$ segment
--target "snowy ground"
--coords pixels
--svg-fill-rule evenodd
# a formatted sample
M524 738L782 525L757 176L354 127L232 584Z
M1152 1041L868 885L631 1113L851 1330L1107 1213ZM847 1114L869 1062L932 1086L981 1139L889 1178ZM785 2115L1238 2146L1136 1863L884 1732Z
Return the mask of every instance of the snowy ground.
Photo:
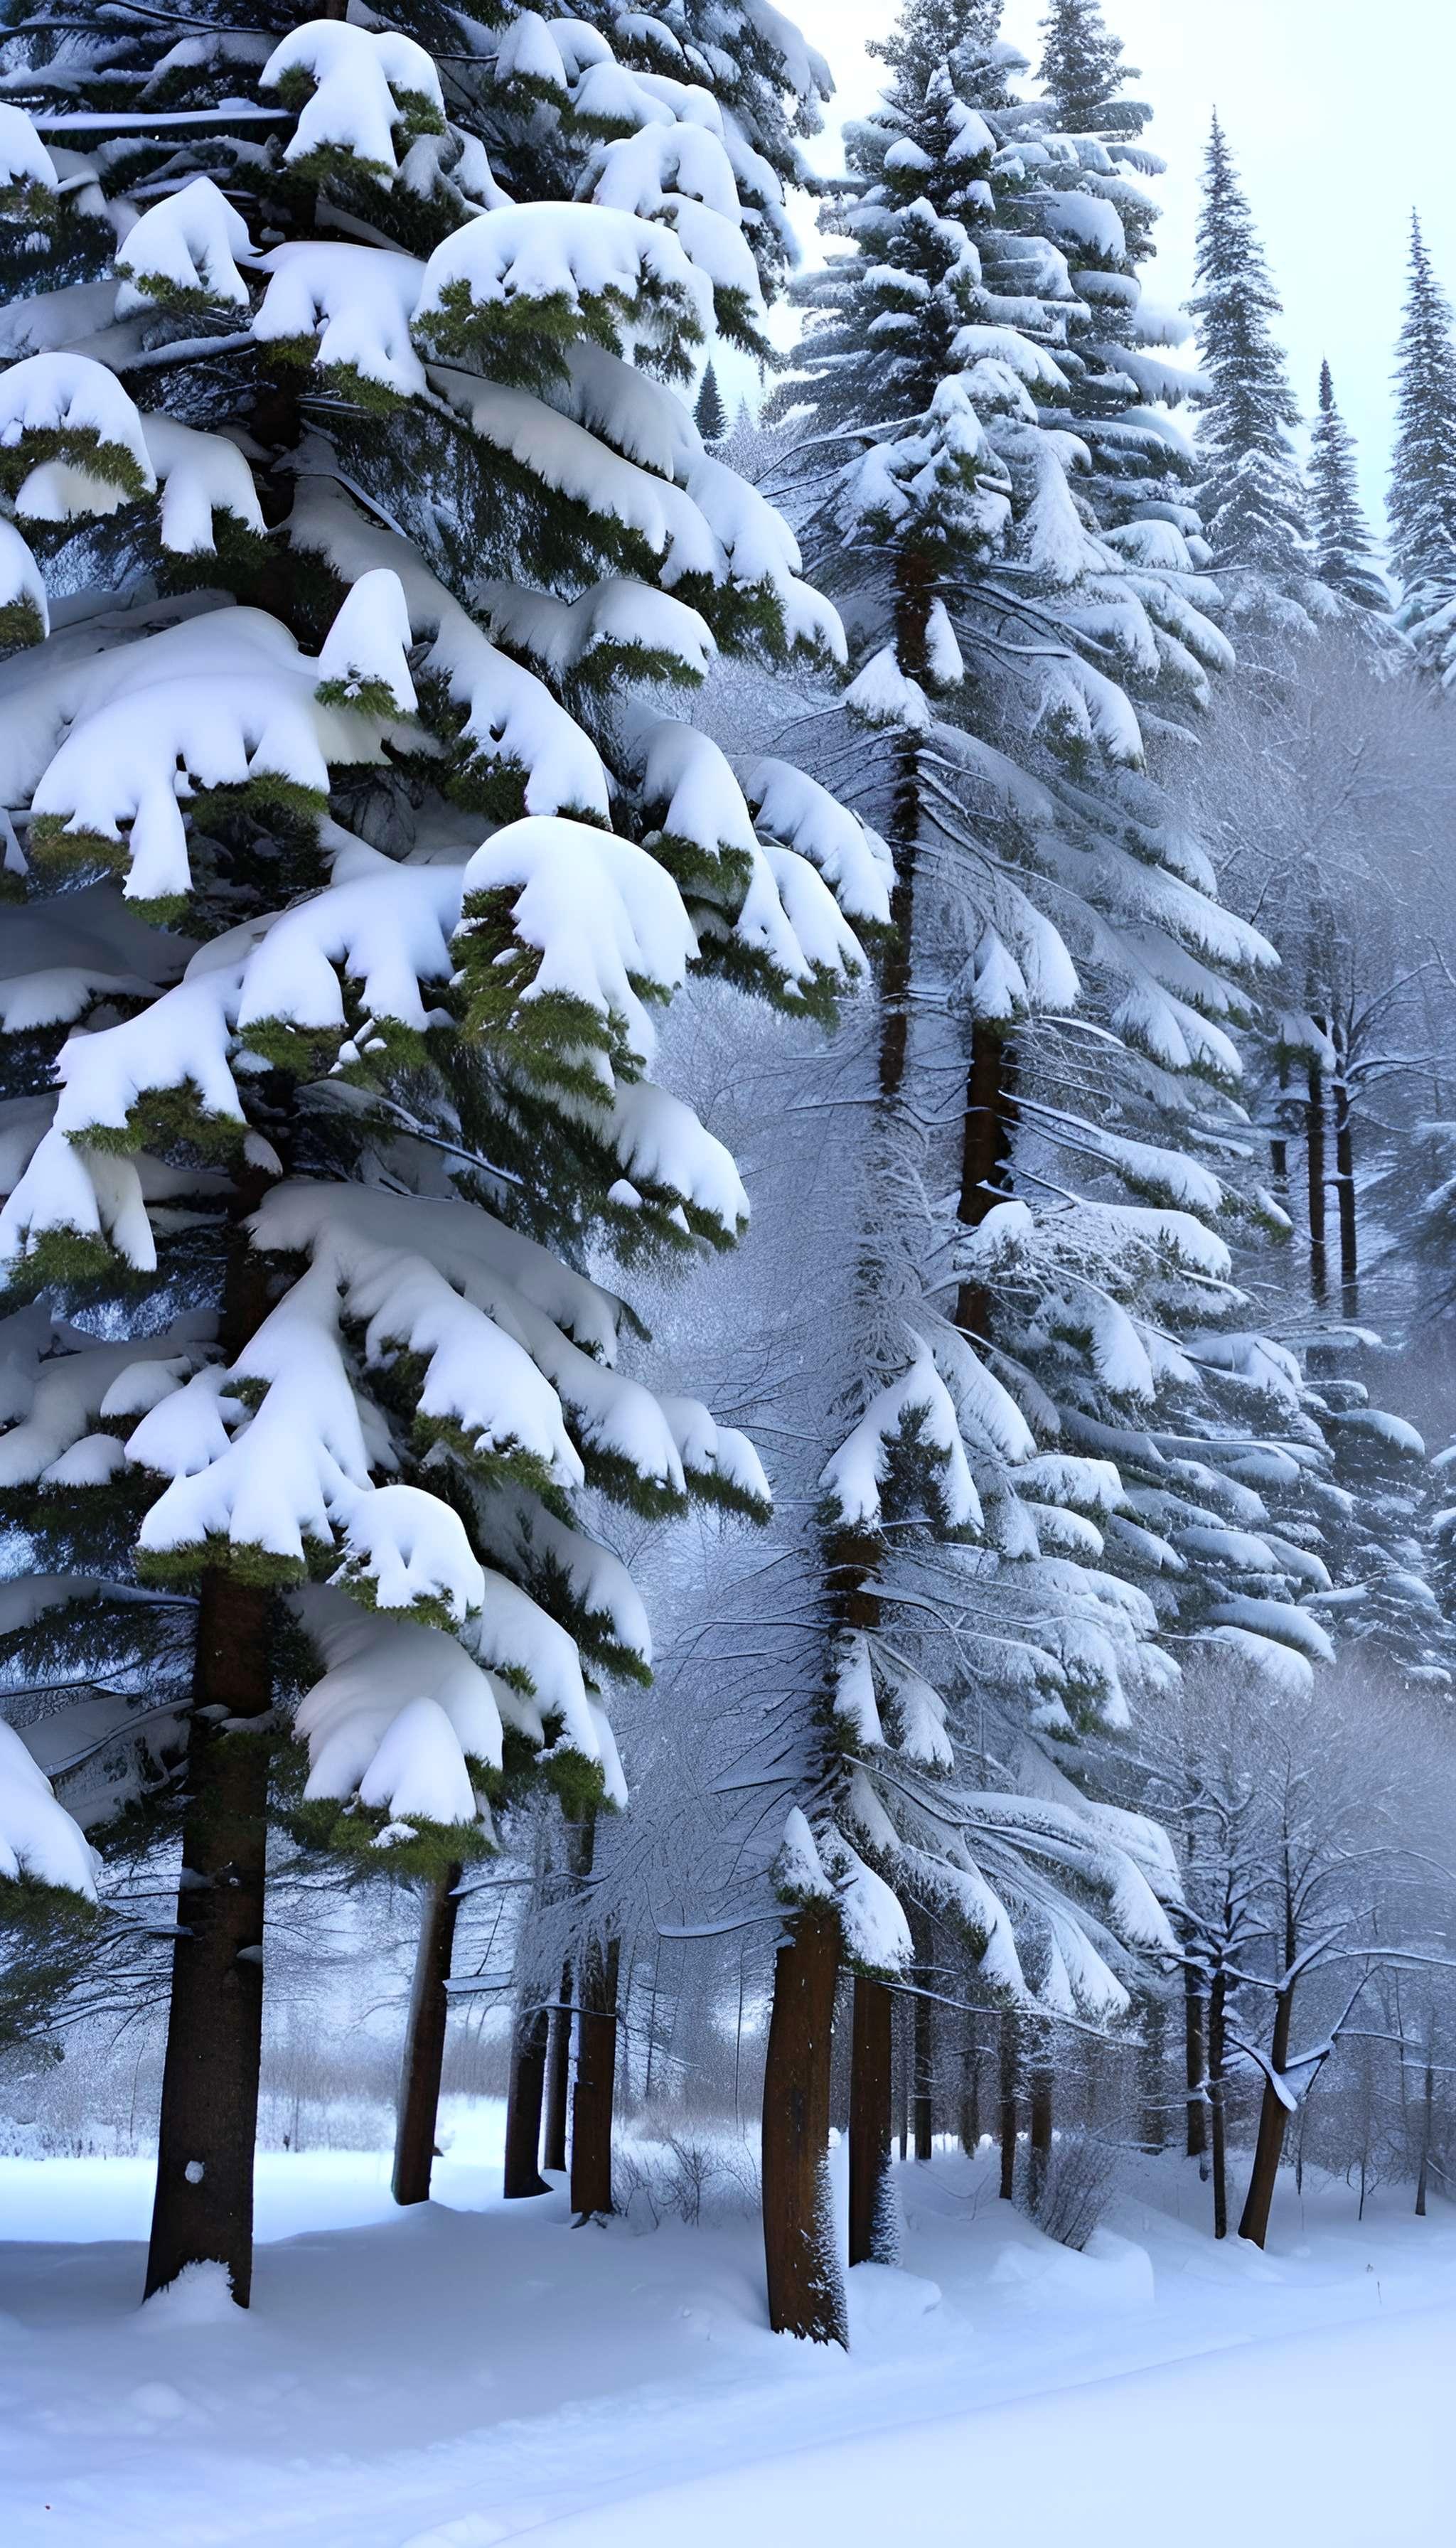
M1269 2256L1212 2242L1197 2174L1173 2162L1150 2165L1085 2258L1054 2248L996 2201L988 2167L951 2155L903 2172L906 2271L861 2268L852 2279L855 2349L849 2359L772 2338L764 2326L756 2224L572 2230L560 2195L508 2207L497 2203L500 2110L474 2109L437 2173L440 2203L404 2216L391 2209L383 2156L330 2152L261 2157L254 2308L244 2317L205 2281L136 2309L150 2173L142 2159L0 2159L0 2536L9 2548L479 2548L523 2534L568 2548L886 2547L914 2527L944 2548L1013 2536L1019 2548L1139 2548L1231 2529L1258 2548L1287 2534L1337 2548L1442 2548L1453 2534L1445 2419L1456 2377L1456 2208L1413 2222L1404 2190L1377 2200L1362 2226L1342 2185L1300 2201L1285 2188Z

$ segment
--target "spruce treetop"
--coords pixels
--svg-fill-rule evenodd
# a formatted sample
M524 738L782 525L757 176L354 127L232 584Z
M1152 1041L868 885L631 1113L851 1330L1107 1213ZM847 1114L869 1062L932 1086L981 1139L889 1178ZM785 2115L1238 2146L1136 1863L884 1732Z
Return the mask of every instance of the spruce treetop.
M1068 133L1137 136L1151 118L1151 107L1122 95L1127 82L1141 75L1123 60L1124 44L1107 27L1099 0L1052 0L1041 24L1045 44L1038 72L1054 113L1056 129Z
M1331 371L1326 359L1320 367L1317 417L1313 431L1309 466L1310 523L1320 581L1362 610L1388 612L1391 594L1378 564L1359 494L1355 445L1336 404Z
M1392 561L1403 590L1398 619L1445 682L1456 677L1456 355L1450 302L1433 269L1417 215L1412 214L1406 307L1397 351L1397 427L1388 504L1392 534Z

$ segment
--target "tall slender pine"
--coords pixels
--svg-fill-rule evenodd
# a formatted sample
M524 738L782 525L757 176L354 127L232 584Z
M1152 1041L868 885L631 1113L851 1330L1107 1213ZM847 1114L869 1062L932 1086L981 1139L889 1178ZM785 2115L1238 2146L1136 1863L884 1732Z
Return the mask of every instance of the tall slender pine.
M1450 301L1434 273L1417 215L1412 214L1407 297L1397 355L1397 427L1389 500L1393 563L1403 592L1398 616L1422 657L1448 686L1456 678L1456 357Z
M1313 432L1309 467L1310 522L1320 580L1361 610L1387 612L1392 595L1377 562L1370 530L1359 496L1355 446L1336 403L1328 360L1320 367L1318 415Z

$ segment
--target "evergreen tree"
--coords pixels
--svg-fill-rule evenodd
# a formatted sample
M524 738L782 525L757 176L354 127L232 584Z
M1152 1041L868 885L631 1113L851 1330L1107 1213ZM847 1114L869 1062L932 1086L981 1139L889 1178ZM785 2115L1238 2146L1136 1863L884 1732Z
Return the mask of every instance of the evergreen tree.
M1097 1747L1173 1669L1163 1633L1272 1640L1270 1670L1303 1672L1327 1641L1298 1607L1304 1561L1228 1524L1270 1517L1234 1474L1265 1421L1286 1432L1299 1375L1242 1327L1227 1239L1258 1215L1229 1172L1240 1065L1226 1031L1273 951L1216 905L1210 865L1147 772L1148 740L1208 694L1207 669L1227 667L1172 437L1141 404L1177 395L1176 326L1142 303L1108 145L1047 131L1044 104L1020 104L994 10L915 0L881 50L893 73L878 109L847 136L855 183L824 217L853 246L801 289L810 313L798 370L774 404L804 420L798 477L814 568L841 599L858 668L845 707L872 740L857 752L861 802L882 820L894 857L897 941L884 970L878 1123L865 1147L858 1292L839 1339L842 1398L857 1420L824 1469L820 1683L803 1658L795 1807L777 1875L806 1952L776 1987L813 1996L823 2040L827 1920L858 1976L851 2150L870 2171L888 2144L883 2111L856 2125L861 2044L866 2096L884 2097L884 2016L870 2014L886 1976L960 1957L1005 2006L1114 2017L1142 1953L1165 1939L1166 1848L1146 1824L1104 1820L1084 1789ZM954 1155L929 1133L957 1063L966 1091ZM1084 1787L1060 1779L1046 1746L1078 1745ZM876 2186L851 2214L874 2253Z
M1410 634L1422 658L1448 685L1456 677L1456 356L1449 300L1434 273L1416 215L1412 215L1407 298L1397 356L1397 425L1389 500L1393 564L1402 589L1398 622Z
M596 1496L657 1517L698 1501L762 1519L768 1491L753 1447L690 1397L654 1395L617 1365L633 1317L586 1259L686 1258L737 1238L748 1207L732 1158L689 1108L653 1080L654 1013L699 963L802 1013L826 1014L861 956L821 869L873 921L885 900L862 827L783 765L766 840L720 750L683 714L721 650L832 663L844 642L779 516L704 448L674 384L716 328L753 348L790 238L781 195L817 72L786 25L726 3L703 11L705 53L653 19L546 24L527 10L462 30L422 2L392 24L327 19L237 35L228 15L115 27L42 6L7 43L4 434L9 875L26 900L7 922L0 1261L18 1309L5 1327L0 1491L26 1580L6 1593L0 1861L9 1910L33 1922L97 1884L80 1828L158 1804L180 1825L182 1865L148 2289L211 2257L247 2299L269 1810L346 1865L431 1879L493 1846L493 1811L542 1779L579 1824L625 1795L604 1699L650 1667L642 1597L592 1520Z
M1300 418L1273 324L1282 311L1223 127L1215 114L1206 154L1203 203L1197 231L1196 290L1192 303L1209 390L1199 415L1200 506L1214 562L1235 612L1268 611L1299 621L1327 614L1329 599L1316 580L1303 482L1290 437Z
M705 444L715 444L723 439L727 431L727 417L711 360L705 369L693 411L695 423Z
M1313 431L1309 468L1310 521L1317 571L1322 584L1362 610L1389 611L1391 595L1375 557L1371 537L1359 496L1354 442L1336 405L1328 360L1320 367L1318 415Z
M1106 26L1100 0L1052 0L1041 23L1044 45L1039 74L1053 112L1055 130L1068 134L1118 135L1136 138L1152 116L1150 107L1121 95L1127 82L1141 75L1123 61L1123 44Z

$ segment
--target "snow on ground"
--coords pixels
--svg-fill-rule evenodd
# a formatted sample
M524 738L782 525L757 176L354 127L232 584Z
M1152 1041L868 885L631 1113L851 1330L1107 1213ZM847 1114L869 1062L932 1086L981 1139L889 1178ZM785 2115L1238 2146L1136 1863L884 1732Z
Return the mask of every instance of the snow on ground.
M1376 2197L1363 2225L1344 2185L1283 2189L1269 2255L1212 2241L1197 2171L1171 2160L1145 2165L1085 2257L1056 2248L996 2201L989 2156L902 2168L906 2269L860 2268L851 2280L855 2348L849 2359L771 2337L764 2322L757 2226L746 2210L691 2229L673 2219L573 2230L562 2193L507 2207L499 2202L500 2107L459 2105L432 2206L396 2213L382 2153L263 2153L253 2310L238 2314L207 2272L137 2310L151 2172L144 2159L0 2159L0 2533L9 2548L478 2548L524 2534L568 2548L885 2548L913 2521L946 2547L1014 2535L1020 2548L1160 2548L1189 2522L1272 2542L1288 2531L1328 2548L1432 2548L1450 2538L1449 2485L1437 2458L1456 2368L1456 2207L1414 2222L1404 2188Z

